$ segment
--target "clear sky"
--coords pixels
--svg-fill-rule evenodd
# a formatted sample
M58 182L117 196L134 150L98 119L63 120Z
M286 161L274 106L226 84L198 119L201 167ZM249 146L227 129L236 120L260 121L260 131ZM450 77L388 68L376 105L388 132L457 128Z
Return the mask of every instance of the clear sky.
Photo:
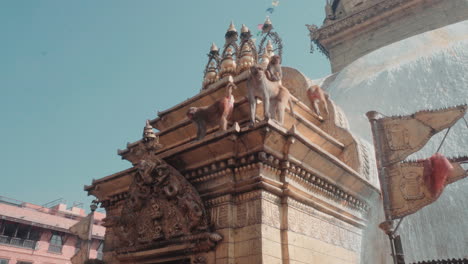
M181 1L135 0L12 0L0 2L0 137L2 144L0 155L1 182L0 195L39 204L63 197L70 205L73 201L84 202L87 209L91 198L83 190L83 186L97 179L130 167L130 163L120 159L116 152L118 148L124 149L127 143L140 139L145 120L155 118L157 113L197 94L200 90L203 72L211 42L222 47L226 30L232 19L239 32L241 24L245 24L256 34L256 27L265 20L267 8L273 7L274 11L270 16L276 30L283 39L283 65L295 67L313 79L327 76L331 71L326 58L317 51L310 55L310 42L305 24L321 24L324 18L325 0L280 0L276 7L268 0L221 1L217 0Z

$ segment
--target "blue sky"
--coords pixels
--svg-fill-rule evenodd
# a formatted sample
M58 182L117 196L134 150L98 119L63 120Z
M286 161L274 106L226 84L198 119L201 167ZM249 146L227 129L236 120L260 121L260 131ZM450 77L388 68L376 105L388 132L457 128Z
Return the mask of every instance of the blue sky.
M130 163L119 158L115 151L140 138L145 120L155 118L157 113L199 93L210 44L214 41L220 48L224 43L224 34L232 19L239 32L241 24L246 24L255 34L257 25L263 23L267 14L265 10L272 6L271 1L261 0L226 1L212 0L195 1L119 0L60 0L16 0L0 2L0 137L3 142L0 157L1 178L0 195L39 204L63 197L70 204L74 201L84 202L87 209L91 198L82 190L85 184L129 167ZM295 67L313 79L330 74L330 67L326 58L317 51L310 55L310 42L305 24L322 24L325 0L281 0L270 16L276 30L283 39L283 65Z

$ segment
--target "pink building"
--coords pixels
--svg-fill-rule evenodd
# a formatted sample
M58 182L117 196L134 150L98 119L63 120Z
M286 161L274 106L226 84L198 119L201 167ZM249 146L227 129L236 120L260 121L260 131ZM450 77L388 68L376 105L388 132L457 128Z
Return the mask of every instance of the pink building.
M48 208L3 197L0 196L0 264L70 264L70 258L84 245L78 237L70 233L68 229L82 218L86 216L84 209L76 207L67 208L66 204L59 203L52 207ZM102 220L105 216L103 213L95 212L95 218L92 235L93 235L90 257L100 259L102 256L102 248L105 229L102 225Z

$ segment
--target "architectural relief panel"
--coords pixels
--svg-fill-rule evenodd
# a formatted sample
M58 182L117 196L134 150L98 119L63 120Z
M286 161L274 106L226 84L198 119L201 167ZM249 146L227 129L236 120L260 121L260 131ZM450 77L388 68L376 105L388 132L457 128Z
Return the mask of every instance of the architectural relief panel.
M280 216L281 205L276 204L268 201L266 200L262 200L261 213L262 211L262 223L276 228L280 228L280 226L281 214Z
M351 250L359 253L361 241L361 232L354 232L346 228L327 221L326 219L318 218L314 216L306 214L293 208L288 208L288 230L297 233L305 235L325 242L334 245Z

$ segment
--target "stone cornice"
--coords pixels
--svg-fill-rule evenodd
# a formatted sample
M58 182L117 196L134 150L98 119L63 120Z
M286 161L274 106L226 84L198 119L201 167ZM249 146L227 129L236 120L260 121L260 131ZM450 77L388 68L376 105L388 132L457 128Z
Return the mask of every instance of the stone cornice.
M337 185L307 169L304 166L287 161L283 161L274 155L263 152L260 152L235 159L230 159L231 166L235 166L234 173L240 174L250 172L248 171L266 170L275 175L287 175L287 178L306 186L313 193L317 194L336 205L347 207L354 210L365 212L369 209L369 205L364 201L344 190ZM213 164L204 166L185 173L185 177L188 177L191 182L195 184L203 184L216 178L225 176L233 173L230 168L219 171L215 171L219 164L226 164L229 162L221 161ZM258 181L267 182L269 180L256 177ZM280 186L272 186L277 188ZM257 172L252 173L257 175Z
M317 42L315 44L323 44L323 40L352 29L352 28L362 24L366 21L375 17L379 16L392 10L403 4L410 4L420 2L420 0L383 0L365 9L352 14L342 19L328 23L319 28L314 25L306 25L310 31L310 35L311 41Z

